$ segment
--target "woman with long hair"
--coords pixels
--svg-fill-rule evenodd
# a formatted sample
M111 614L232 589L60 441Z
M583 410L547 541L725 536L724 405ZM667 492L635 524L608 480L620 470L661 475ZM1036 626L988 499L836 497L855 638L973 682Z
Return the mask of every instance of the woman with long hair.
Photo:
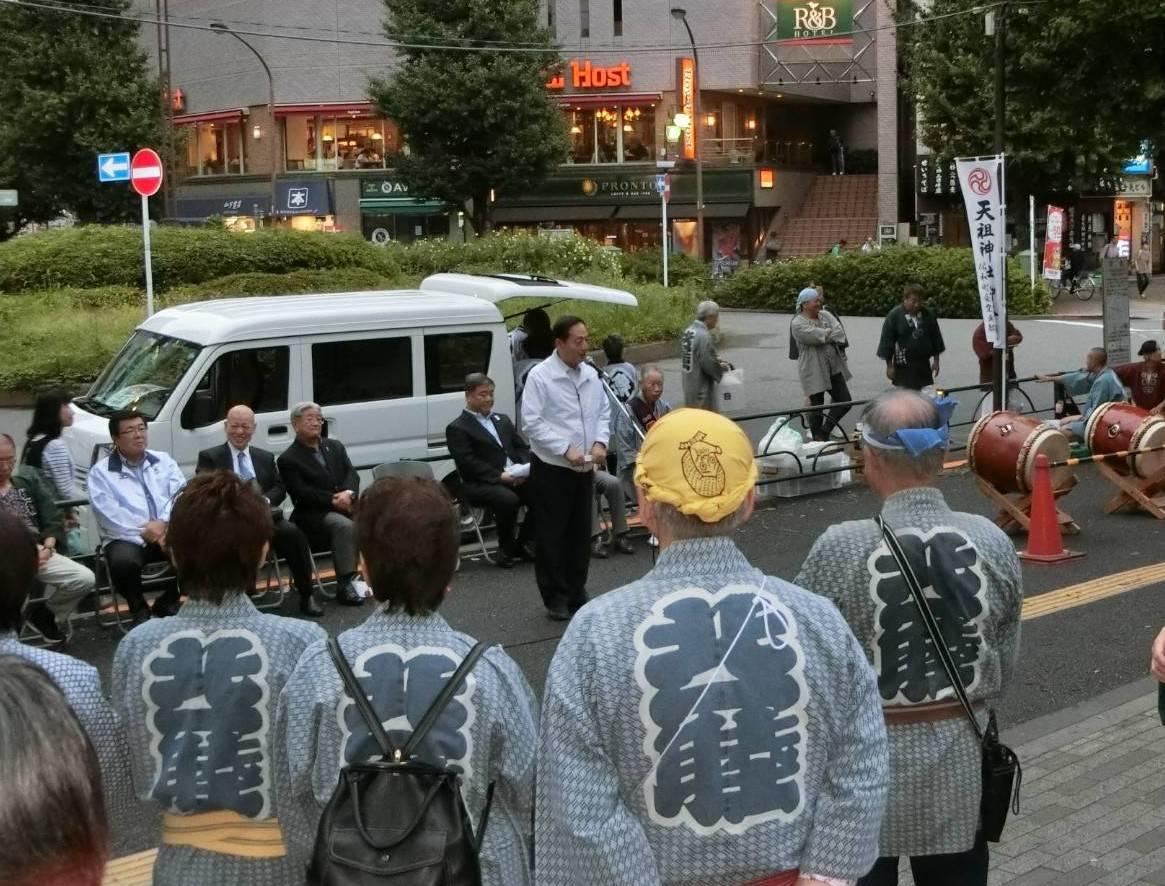
M58 501L77 498L74 462L66 444L61 438L63 430L73 424L73 413L68 394L61 391L52 391L40 395L36 402L32 421L27 431L27 439L21 454L21 464L41 471L45 479L50 481Z

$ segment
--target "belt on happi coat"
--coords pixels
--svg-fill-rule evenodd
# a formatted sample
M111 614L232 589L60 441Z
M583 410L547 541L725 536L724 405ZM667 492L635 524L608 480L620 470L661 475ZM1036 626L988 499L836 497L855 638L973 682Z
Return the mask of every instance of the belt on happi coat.
M164 814L162 842L166 845L191 847L210 852L253 858L281 858L287 854L279 823L276 819L255 820L227 809L190 815Z
M960 702L946 700L912 705L884 707L883 714L887 725L901 725L937 722L964 717L966 713ZM981 704L973 704L973 708L977 711L981 709Z

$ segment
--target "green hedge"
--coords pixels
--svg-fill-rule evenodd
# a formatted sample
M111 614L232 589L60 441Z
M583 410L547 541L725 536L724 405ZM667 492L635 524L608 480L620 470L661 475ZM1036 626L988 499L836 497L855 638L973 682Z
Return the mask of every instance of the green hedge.
M163 306L214 299L253 296L268 296L313 293L329 293L402 288L402 278L384 276L375 271L361 268L338 268L325 270L299 270L284 274L266 273L245 273L235 274L200 283L176 287L165 294L158 302Z
M659 247L651 247L623 254L620 258L621 269L624 276L632 280L662 284L662 257ZM673 286L690 285L704 289L711 287L710 267L705 263L684 253L670 255L668 271L669 284Z
M812 281L824 285L827 303L842 316L880 316L900 302L904 286L912 282L923 286L927 304L942 318L974 318L980 316L980 302L970 249L934 247L898 247L871 253L849 252L838 257L825 256L744 268L717 286L715 297L722 306L792 313L797 293ZM1009 314L1024 315L1046 313L1050 303L1046 287L1040 282L1033 294L1027 274L1013 261L1007 263Z
M527 232L517 232L491 235L462 243L433 239L420 240L409 244L391 243L384 248L406 275L422 277L437 273L458 271L469 273L529 273L557 277L574 278L587 274L618 274L620 269L619 254L592 240L578 236L562 237L546 237Z

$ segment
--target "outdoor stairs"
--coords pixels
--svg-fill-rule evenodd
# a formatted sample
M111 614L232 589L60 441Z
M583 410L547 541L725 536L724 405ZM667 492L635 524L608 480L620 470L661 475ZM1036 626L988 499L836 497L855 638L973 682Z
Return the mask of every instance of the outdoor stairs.
M824 174L817 177L797 216L787 221L781 234L782 245L779 254L781 259L809 256L821 256L830 247L841 239L847 239L847 249L859 249L867 237L876 237L878 220L877 201L878 187L876 175L853 175L835 176Z

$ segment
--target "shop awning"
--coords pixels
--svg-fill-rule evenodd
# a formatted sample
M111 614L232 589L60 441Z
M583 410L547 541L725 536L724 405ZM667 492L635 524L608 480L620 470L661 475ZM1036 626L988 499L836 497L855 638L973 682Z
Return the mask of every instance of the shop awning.
M704 216L708 219L745 219L751 208L751 203L706 203L704 207ZM615 217L619 219L635 220L652 219L657 220L661 217L659 204L641 204L639 205L628 205L619 207ZM690 219L696 217L696 205L692 204L670 204L668 210L669 219Z
M368 214L415 216L444 215L450 211L451 207L443 201L439 200L419 199L404 197L396 198L378 198L360 199L360 205L361 211Z
M588 108L618 105L643 105L661 102L661 94L657 92L650 93L617 93L595 94L562 94L554 96L558 104L563 107Z
M328 181L323 178L297 180L282 180L277 183L277 196L274 215L281 216L309 215L319 217L333 214L331 194Z
M257 194L218 196L178 197L176 201L176 212L174 220L184 222L200 222L212 216L255 216L256 212L266 215L270 207L270 193Z
M238 120L248 115L248 109L240 108L214 111L177 115L172 118L173 125L189 125L199 123L232 120Z
M612 217L615 207L609 205L605 206L556 206L534 207L495 207L492 213L494 223L531 223L550 222L563 223L606 220Z
M321 115L346 115L365 116L373 113L374 107L371 102L337 102L335 103L309 103L276 105L275 111L276 116Z

